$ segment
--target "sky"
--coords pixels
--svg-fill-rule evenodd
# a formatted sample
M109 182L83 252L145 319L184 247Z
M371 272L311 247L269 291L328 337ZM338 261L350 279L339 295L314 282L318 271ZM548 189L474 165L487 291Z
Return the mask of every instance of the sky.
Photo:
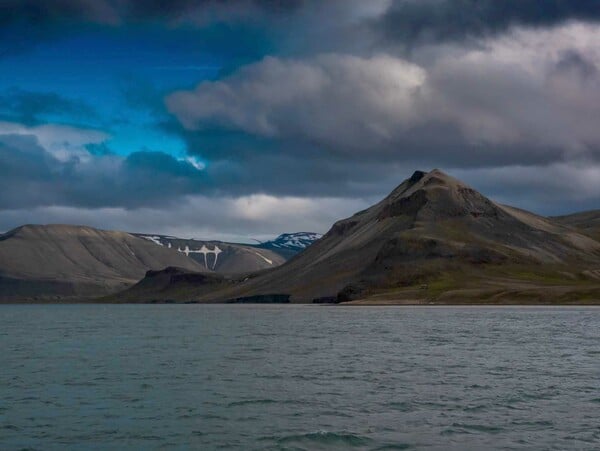
M67 223L138 232L235 241L265 240L284 232L311 231L325 233L333 222L377 202L416 170L440 168L497 201L552 216L600 207L600 2L596 0L195 0L0 0L0 232L27 223Z

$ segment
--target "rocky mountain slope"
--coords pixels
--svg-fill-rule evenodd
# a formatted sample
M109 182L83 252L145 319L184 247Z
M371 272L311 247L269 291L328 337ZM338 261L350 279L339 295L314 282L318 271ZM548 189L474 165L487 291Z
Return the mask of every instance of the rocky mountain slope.
M142 301L151 292L153 297L196 302L219 302L276 294L287 295L292 302L336 301L418 303L431 302L600 302L600 242L560 222L518 209L495 203L470 187L438 170L426 173L417 171L379 203L335 224L324 237L282 266L247 277L204 281L182 285L178 281L186 277L181 273L152 292L152 280L144 280L145 294L141 297L136 286L119 296L119 300Z
M140 280L149 269L159 270L169 266L175 266L191 271L205 271L204 267L186 256L171 249L164 248L124 232L105 231L83 226L59 225L24 225L0 236L0 301L53 298L96 296L124 289Z
M575 228L597 240L600 240L600 210L594 210L590 211L587 211L564 216L554 217L553 220L561 224Z

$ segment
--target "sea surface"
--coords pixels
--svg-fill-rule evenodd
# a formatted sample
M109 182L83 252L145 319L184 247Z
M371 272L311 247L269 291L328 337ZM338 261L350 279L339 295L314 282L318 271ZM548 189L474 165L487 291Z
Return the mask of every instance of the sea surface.
M346 450L421 449L457 450L518 449L600 449L600 308L446 308L214 305L4 305L0 307L0 449L79 450L132 449Z

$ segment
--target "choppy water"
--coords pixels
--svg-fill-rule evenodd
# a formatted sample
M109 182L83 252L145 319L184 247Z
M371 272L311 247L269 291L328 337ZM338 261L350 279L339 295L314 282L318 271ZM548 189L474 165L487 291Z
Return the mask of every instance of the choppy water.
M308 449L598 449L600 445L600 309L502 308L371 308L298 306L100 305L0 306L0 449Z

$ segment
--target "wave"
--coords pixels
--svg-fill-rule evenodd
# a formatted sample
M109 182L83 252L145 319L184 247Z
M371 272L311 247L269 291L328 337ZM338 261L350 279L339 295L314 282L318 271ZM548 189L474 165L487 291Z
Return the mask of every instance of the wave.
M319 431L301 434L295 434L279 438L276 442L280 445L294 445L303 449L308 449L312 450L316 449L320 446L328 446L326 447L337 446L344 447L344 449L351 447L363 447L368 445L373 441L367 437L345 432ZM307 446L307 448L302 448L302 445Z
M250 405L263 404L298 404L298 401L290 400L285 400L263 399L252 399L248 400L243 400L231 402L226 407L234 407Z

